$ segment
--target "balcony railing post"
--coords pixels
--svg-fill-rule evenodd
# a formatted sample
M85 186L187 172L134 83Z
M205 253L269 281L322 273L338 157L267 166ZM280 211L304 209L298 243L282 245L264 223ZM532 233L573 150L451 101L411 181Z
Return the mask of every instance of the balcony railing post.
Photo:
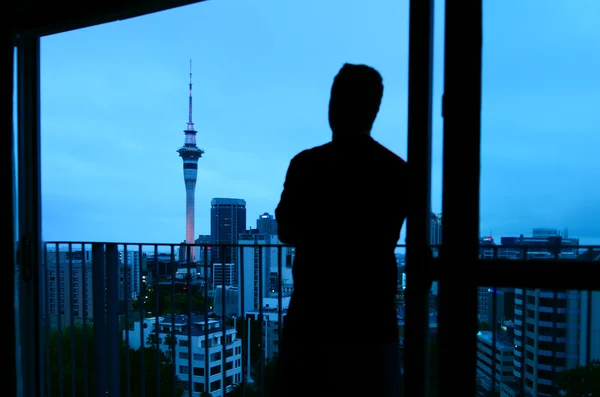
M210 393L210 377L209 370L210 366L209 347L208 345L209 341L209 333L208 329L209 319L209 305L208 301L209 297L209 289L208 282L209 284L208 269L209 269L208 262L208 246L204 252L203 260L204 286L203 290L204 298L204 393ZM214 300L213 303L214 306Z
M145 365L146 361L145 357L146 339L146 335L144 331L145 319L145 307L146 287L143 281L142 274L140 271L139 275L140 289L140 294L142 298L139 305L140 327L140 332L139 336L140 340L140 369L141 377L139 386L140 388L140 396L145 397L146 395L146 370ZM137 250L140 259L143 255L143 246L138 243Z
M496 386L497 376L496 372L497 368L497 362L496 358L498 353L497 352L497 325L498 321L497 316L498 315L497 310L497 294L498 292L496 287L492 287L492 322L491 320L492 328L492 355L493 359L492 364L492 384L491 389L494 396L496 392Z
M132 271L130 276L126 270L123 275L123 278L125 290L125 300L124 325L125 336L124 341L126 352L125 362L126 372L125 396L130 397L131 395L131 370L130 363L131 359L130 354L130 340L129 317L129 301L133 288L128 287L135 284L135 276ZM128 247L126 243L123 247L123 265L124 269L128 269ZM142 257L139 258L140 270L138 277L141 277L141 265ZM140 298L140 290L138 287L138 303ZM134 265L132 262L132 269ZM140 287L141 289L141 282Z
M89 397L89 377L90 373L89 368L88 342L89 344L88 331L89 327L88 320L89 312L88 289L87 285L88 277L88 269L89 261L85 258L86 248L86 244L82 243L81 246L81 251L84 255L82 262L82 266L81 279L80 279L82 295L83 315L82 321L83 331L83 358L84 376L83 383L84 397Z
M94 379L96 387L95 396L103 396L107 393L106 380L107 365L106 354L106 290L105 259L104 244L95 242L92 246L92 281L93 303L93 333L94 355Z
M163 313L159 312L161 296L159 290L158 278L156 277L153 284L153 290L155 302L155 315L156 321L155 325L156 351L156 385L157 389L156 393L157 397L160 397L161 393L161 387L160 389L161 381L160 373L161 365L161 356L162 358L160 347L160 330L158 317ZM155 258L158 258L158 245L155 244L153 252ZM175 340L171 332L171 343ZM174 312L172 317L174 320ZM174 326L170 329L174 330ZM171 351L175 351L174 347ZM175 360L174 358L171 359Z
M174 271L175 255L175 246L171 244L170 249L170 267L169 265L171 276L171 293L170 297L171 301L171 308L164 308L163 310L170 310L171 314L171 334L173 339L175 340L175 336L174 332L175 326L175 280L176 272ZM157 317L160 313L159 314L158 292L158 261L157 264L157 274L155 282L156 287L154 292L156 297L157 303L156 313ZM173 346L171 361L176 362L177 358L177 353L178 345ZM174 380L173 383L172 396L175 397L177 396L177 384ZM173 380L177 379L177 366L173 364Z
M50 341L51 320L50 301L49 297L50 289L50 266L48 262L48 245L47 243L43 245L43 277L42 275L43 296L45 296L43 308L43 332L44 360L43 360L45 367L43 373L44 375L46 395L51 396L51 382L52 380L50 374L51 364ZM59 278L55 277L54 288L59 288Z
M107 307L106 312L107 320L106 324L107 340L107 360L108 382L107 388L109 397L120 396L120 343L119 305L121 288L120 287L120 272L119 265L118 248L116 244L106 244L106 285ZM123 289L124 295L128 292L128 288L124 284ZM123 273L126 274L128 270L124 265ZM127 302L127 297L124 296L124 301Z
M586 349L585 353L586 367L586 383L585 388L587 397L592 395L591 387L592 388L591 362L592 336L592 330L593 296L592 291L588 290L589 291L581 291L581 294L585 293L587 295L586 320ZM565 293L569 293L566 290Z
M239 262L239 281L240 289L239 287L240 304L239 309L241 317L241 325L242 343L241 350L242 354L241 363L241 379L242 397L246 397L246 375L247 367L245 357L248 353L246 346L248 346L247 340L248 334L246 337L246 333L245 296L245 277L244 254L244 247L237 247Z
M66 300L69 301L68 308L69 312L70 338L70 362L73 363L75 362L75 334L74 311L73 304L72 300ZM69 257L68 262L68 291L73 291L73 280L74 276L73 269L73 256L72 243L68 243L68 253ZM71 370L71 395L74 396L76 395L76 380L75 371ZM85 266L85 259L83 256L82 261L82 270ZM82 255L84 255L84 251L82 251ZM83 275L86 274L82 272ZM80 309L81 311L81 304Z
M64 396L64 383L63 348L63 325L62 321L64 312L63 308L63 300L65 304L64 308L69 310L65 297L61 291L61 289L64 283L59 281L55 283L56 293L56 302L55 306L57 333L58 331L57 339L58 361L58 393L60 397ZM55 276L56 280L67 280L69 275L64 270L61 266L60 249L60 243L55 243Z
M264 266L263 246L257 246L258 252L258 286L259 292L258 296L259 314L259 365L259 396L264 397L264 384L265 350L264 327L264 310L263 306L264 302L263 298L264 298L265 285L263 277L265 277Z
M527 313L527 294L526 289L522 288L521 291L523 299L523 304L521 320L522 327L521 330L521 363L520 374L519 391L521 396L525 396L525 381L526 373L525 369L526 367L527 345L526 343L527 339L527 332L528 334L527 325L528 325L526 313Z
M557 311L558 305L558 298L559 290L553 290L552 320L552 384L555 384L557 377L557 343L558 321ZM525 342L524 346L524 354L526 349L527 344ZM527 316L523 316L526 322L527 322ZM527 304L523 307L527 310ZM565 294L567 292L565 289Z
M282 283L282 258L283 250L281 246L278 246L277 249L277 283L278 309L277 313L278 317L277 323L278 345L280 342L282 337L283 319L283 307L282 296L283 292ZM278 352L279 355L279 349Z
M221 299L222 303L221 308L221 323L223 328L222 331L222 343L221 372L223 396L225 396L227 392L226 360L227 343L226 332L226 321L227 317L226 296L225 273L226 268L225 263L222 264L221 295ZM225 246L221 247L222 251L222 257L224 257L224 247ZM230 248L231 252L233 252L234 248ZM233 254L231 256L233 260Z
M192 382L193 371L192 331L193 322L192 317L191 288L192 288L191 269L192 246L186 244L186 276L185 285L187 286L186 290L187 306L187 332L188 370L188 380L187 384L188 392L188 396L192 396L193 390L193 380Z

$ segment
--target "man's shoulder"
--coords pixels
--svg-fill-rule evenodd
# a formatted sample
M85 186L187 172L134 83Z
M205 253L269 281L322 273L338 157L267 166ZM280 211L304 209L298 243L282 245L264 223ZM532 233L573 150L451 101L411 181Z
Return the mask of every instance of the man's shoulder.
M374 140L376 151L377 158L378 158L396 167L403 169L407 168L407 162L401 157L380 143Z
M377 141L371 138L368 143L364 146L365 151L361 154L368 159L371 158L383 163L384 166L397 171L404 171L407 167L407 162L401 157ZM292 160L292 164L303 164L315 162L321 162L325 159L330 159L331 152L335 152L335 148L332 141L324 144L303 150L294 156ZM367 150L368 146L372 148L372 150Z
M325 144L306 149L302 151L297 154L292 158L292 162L299 163L305 161L309 161L309 160L320 156L329 151L331 147L331 142Z

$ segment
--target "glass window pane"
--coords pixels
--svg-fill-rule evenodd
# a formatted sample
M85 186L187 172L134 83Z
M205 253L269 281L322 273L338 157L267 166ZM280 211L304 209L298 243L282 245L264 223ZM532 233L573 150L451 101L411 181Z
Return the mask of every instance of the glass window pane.
M237 257L237 252L211 246L217 233L228 245L246 239L263 245L279 241L274 238L255 238L250 229L262 214L275 212L290 159L300 151L329 141L328 102L333 78L345 62L373 65L383 75L385 93L372 136L402 157L406 157L408 34L408 2L312 1L295 4L265 1L232 5L218 2L199 4L143 17L45 37L42 41L42 141L43 227L46 244L46 307L50 316L46 332L50 347L50 362L76 363L75 386L85 388L85 357L93 360L92 350L99 335L83 334L94 318L92 300L104 298L93 294L93 285L105 285L90 274L93 260L87 257L93 245L73 244L69 253L69 241L119 242L120 311L130 346L140 351L161 346L169 369L177 369L177 390L216 390L242 376L224 379L190 378L197 365L194 357L215 357L220 343L218 334L204 343L173 344L167 337L173 328L169 321L151 323L156 315L204 313L205 301L212 317L219 316L232 288L217 289L215 279L236 285L241 279L236 271L241 256L247 259L246 279L252 291L245 303L257 309L259 294L273 308L279 284L287 298L294 287L291 269L295 252L286 252L281 276L276 273L277 254L264 248L263 264L252 249ZM255 374L259 349L264 349L267 360L276 358L279 326L272 316L263 330L251 328L250 355L234 359L250 363ZM70 388L74 373L57 367L50 370L52 394ZM434 211L440 211L441 118L434 122L437 129L436 163L437 196ZM119 364L135 375L133 382L155 388L156 376L138 376L140 365L128 365L122 356ZM315 235L325 235L326 211L315 216ZM182 171L181 147L202 156L185 163ZM191 239L205 246L191 252L179 244ZM442 78L436 80L437 102L433 111L439 114ZM244 204L213 203L214 198L244 199ZM228 325L245 336L239 317ZM194 182L182 185L182 173L195 175ZM258 268L262 270L264 291L258 291ZM441 56L435 61L438 78L443 64ZM242 355L241 341L230 339L239 348L234 355ZM443 40L437 40L436 53L442 53ZM79 340L73 355L69 342ZM193 190L194 212L188 210ZM273 364L267 361L265 381ZM175 243L171 259L171 246L151 243ZM190 313L186 296L193 295ZM193 279L191 288L186 282L188 274ZM141 242L142 246L124 243Z
M600 10L599 5L592 1L573 2L515 1L502 2L484 1L482 113L481 259L522 259L534 261L563 259L580 260L598 260L600 239L597 227L600 191L595 188L600 160L595 154L600 141L595 104L600 101L599 56L600 46L595 38L600 32L595 16ZM593 376L595 368L586 368L588 360L600 359L600 335L597 320L600 316L600 293L583 291L500 288L482 286L479 290L478 383L482 391L489 391L492 386L493 358L490 342L493 329L497 330L496 361L496 390L508 395L522 390L527 394L540 396L586 394L596 391L598 377Z

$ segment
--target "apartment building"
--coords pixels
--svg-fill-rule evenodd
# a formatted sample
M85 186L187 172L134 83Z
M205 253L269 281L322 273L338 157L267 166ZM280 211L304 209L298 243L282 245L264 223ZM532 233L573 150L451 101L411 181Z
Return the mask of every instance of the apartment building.
M508 336L502 332L497 332L496 347L494 355L493 342L493 335L492 331L479 331L477 335L477 378L480 391L491 392L493 375L495 370L495 381L496 385L495 390L500 390L501 383L514 381L514 376L513 372L514 366L514 348Z
M143 345L149 347L156 343L165 355L174 359L178 379L182 387L187 391L191 375L192 386L191 397L200 397L205 393L209 393L213 397L222 397L233 390L242 380L242 355L241 340L236 337L236 330L232 327L226 327L224 331L219 320L210 320L206 323L203 316L174 315L170 316L148 318L142 322L135 322L132 329L123 332L129 332L129 342L131 347L136 349ZM226 394L223 393L223 370L225 373L226 385ZM225 348L225 367L223 367L223 348ZM174 336L174 344L170 341Z

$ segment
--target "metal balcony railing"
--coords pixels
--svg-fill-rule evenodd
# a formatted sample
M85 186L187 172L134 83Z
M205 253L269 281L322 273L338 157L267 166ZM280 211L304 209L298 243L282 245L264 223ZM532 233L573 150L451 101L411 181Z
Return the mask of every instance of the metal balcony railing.
M46 242L43 249L43 310L44 384L46 396L120 395L125 396L190 396L196 397L229 395L236 396L268 396L276 357L288 300L292 290L291 267L295 253L293 247L273 244L259 244L251 241L247 244L227 245L148 244L69 242ZM591 262L600 260L600 247L506 246L480 245L480 259L489 259L489 264L527 259L536 270L540 261L546 269L566 258ZM490 292L491 349L494 356L500 343L497 307L498 294ZM404 327L404 261L399 255L398 325ZM430 329L430 338L435 339L437 323L437 304L434 293L429 295ZM480 381L484 390L498 391L497 364L493 359L490 378ZM435 259L428 265L430 281L445 277L446 273ZM515 371L515 378L524 379L526 374ZM501 284L490 283L490 291ZM591 316L591 303L585 315ZM272 267L277 269L276 275L271 274ZM439 247L433 247L434 258ZM437 380L431 379L432 388Z

